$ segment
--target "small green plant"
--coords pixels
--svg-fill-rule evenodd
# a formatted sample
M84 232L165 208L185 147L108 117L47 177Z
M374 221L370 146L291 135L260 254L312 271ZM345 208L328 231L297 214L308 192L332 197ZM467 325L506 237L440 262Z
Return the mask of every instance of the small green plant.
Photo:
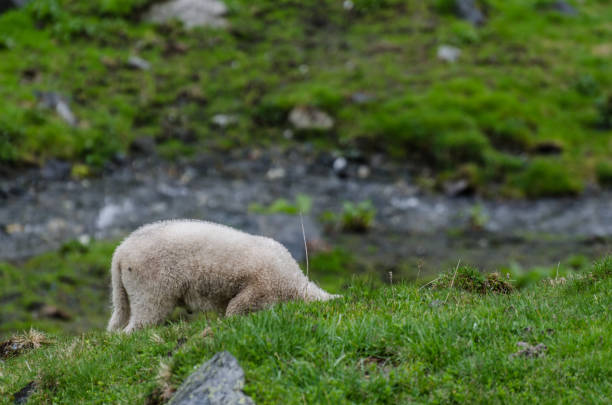
M493 293L502 294L507 294L513 292L515 288L507 277L505 278L499 273L491 273L484 275L476 268L469 266L460 266L457 268L444 273L430 285L432 289L442 289L453 288L481 294Z
M594 262L590 270L586 273L585 278L581 279L586 283L593 283L612 278L612 256L609 256L595 262Z
M291 215L306 214L310 213L312 206L312 199L310 196L303 194L299 194L295 197L295 201L291 202L285 198L277 199L268 206L264 206L258 203L251 203L248 208L249 212L260 214L274 214L281 213Z
M473 229L478 230L482 230L488 222L490 218L488 214L484 211L484 207L480 204L476 204L470 209L469 220L470 225Z
M365 232L370 229L373 224L376 214L376 210L371 201L363 201L356 204L351 202L345 202L343 205L343 209L340 218L341 226L343 230L353 232Z

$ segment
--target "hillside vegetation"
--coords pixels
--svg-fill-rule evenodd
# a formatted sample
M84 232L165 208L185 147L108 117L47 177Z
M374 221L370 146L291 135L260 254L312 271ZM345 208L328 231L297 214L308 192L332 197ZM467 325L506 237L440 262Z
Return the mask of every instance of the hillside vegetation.
M352 158L366 159L375 152L414 166L416 175L433 176L436 181L463 178L484 195L500 191L507 196L554 196L578 194L588 184L610 185L612 146L612 42L612 10L607 0L576 2L577 15L561 14L549 0L485 0L478 2L488 18L480 28L456 17L450 0L354 0L349 10L340 0L268 1L228 0L228 29L197 28L189 31L177 24L151 25L140 20L151 0L108 1L39 0L22 9L0 15L0 162L5 165L41 163L52 157L71 160L75 177L93 174L108 161L148 147L147 138L163 157L184 159L202 153L220 153L233 148L292 147L305 142L320 151L337 151ZM328 114L334 121L332 129L296 130L287 120L294 107L315 108ZM77 121L72 127L51 109L43 108L50 90L67 99ZM462 50L458 60L451 64L436 57L441 45L454 46ZM128 62L135 55L150 63L149 71L138 68Z
M548 279L518 291L474 288L481 279L468 268L460 268L439 278L434 288L403 284L374 289L358 280L348 286L342 299L326 303L288 303L250 315L222 319L202 315L192 322L179 322L126 335L90 332L77 337L30 335L41 347L0 362L0 402L10 404L13 395L31 382L35 388L29 403L158 403L168 398L194 368L219 351L228 350L236 356L246 373L246 393L258 403L466 403L607 403L612 395L612 323L612 261L610 257L602 260L581 276Z

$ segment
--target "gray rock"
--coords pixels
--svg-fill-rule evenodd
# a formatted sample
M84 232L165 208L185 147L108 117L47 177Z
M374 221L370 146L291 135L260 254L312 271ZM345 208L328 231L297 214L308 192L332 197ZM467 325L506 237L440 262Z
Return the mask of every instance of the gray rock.
M97 217L96 222L96 229L104 229L109 227L115 223L122 219L126 219L125 217L135 210L131 200L127 199L120 203L107 203L100 211Z
M480 9L476 4L476 0L457 0L455 1L457 13L459 17L468 21L474 25L481 25L485 23L486 19L484 15Z
M285 246L297 261L305 261L305 256L304 239L299 215L277 214L272 214L268 215L263 214L254 216L255 222L255 228L252 232L256 234L269 237L276 240ZM322 237L322 231L316 222L308 216L304 215L302 219L304 224L304 232L308 243L320 241Z
M437 55L438 59L446 62L453 63L457 61L461 54L461 50L459 48L448 45L440 45L437 51Z
M242 391L244 384L244 372L234 357L229 352L225 351L216 354L207 362L187 378L169 402L169 405L221 405L244 404L242 405L254 404L251 398L245 395Z
M333 165L333 170L338 176L342 177L346 176L347 173L348 163L347 159L343 157L339 157L334 160Z
M238 117L234 115L226 114L216 114L211 118L212 123L221 128L225 128L238 122Z
M558 0L560 1L556 1L550 6L552 10L556 11L562 14L570 16L575 16L579 13L578 12L572 5L563 0Z
M538 343L537 345L532 345L526 342L517 342L517 346L522 349L514 353L509 356L510 358L519 357L535 358L544 355L548 349L547 346L542 343Z
M276 180L280 179L285 178L286 174L286 172L284 168L280 167L276 167L274 168L270 168L267 172L265 177L269 180Z
M357 173L358 177L362 179L365 179L369 177L371 172L371 170L368 166L364 165L360 165L358 168Z
M290 112L289 119L290 123L297 129L304 130L330 130L334 125L334 120L326 113L313 107L307 106L297 106Z
M474 188L466 179L460 179L455 181L448 181L443 184L444 191L447 196L451 197L455 197L471 195L475 192Z
M146 71L150 70L151 66L151 64L143 58L133 55L128 58L127 62L127 66L133 69L143 70Z
M13 401L14 404L18 405L27 403L30 396L33 395L37 388L35 381L30 381L29 383L16 393L13 396L14 400Z
M71 164L67 162L55 159L49 159L45 164L41 170L41 176L46 180L63 180L69 177L71 170Z
M154 5L143 18L147 21L161 23L176 19L182 22L187 29L200 26L216 27L221 28L227 26L227 22L223 17L227 12L227 7L222 1L216 0L171 0L163 3Z
M373 95L363 92L355 92L357 93L353 93L350 97L351 101L357 104L365 104L375 99Z
M34 93L37 99L39 100L41 107L55 110L58 115L71 126L75 126L77 122L76 118L71 110L67 99L61 95L57 93L53 92L47 92L35 91Z

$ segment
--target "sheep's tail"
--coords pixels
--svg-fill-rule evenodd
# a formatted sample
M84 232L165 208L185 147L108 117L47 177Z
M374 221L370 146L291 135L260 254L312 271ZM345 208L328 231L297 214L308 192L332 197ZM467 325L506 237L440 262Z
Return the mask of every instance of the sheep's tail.
M118 260L113 260L111 265L112 291L113 314L112 315L107 328L107 331L113 331L123 329L128 323L130 315L130 310L128 296L122 281L121 272L121 267L118 262Z

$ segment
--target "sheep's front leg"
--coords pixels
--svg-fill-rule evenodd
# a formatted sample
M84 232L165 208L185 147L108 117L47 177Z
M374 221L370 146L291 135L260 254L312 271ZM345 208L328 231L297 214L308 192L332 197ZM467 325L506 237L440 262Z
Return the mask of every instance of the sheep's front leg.
M262 292L253 287L247 287L230 300L226 310L226 316L243 315L259 310L265 307L270 303L270 299L266 299L266 295Z

